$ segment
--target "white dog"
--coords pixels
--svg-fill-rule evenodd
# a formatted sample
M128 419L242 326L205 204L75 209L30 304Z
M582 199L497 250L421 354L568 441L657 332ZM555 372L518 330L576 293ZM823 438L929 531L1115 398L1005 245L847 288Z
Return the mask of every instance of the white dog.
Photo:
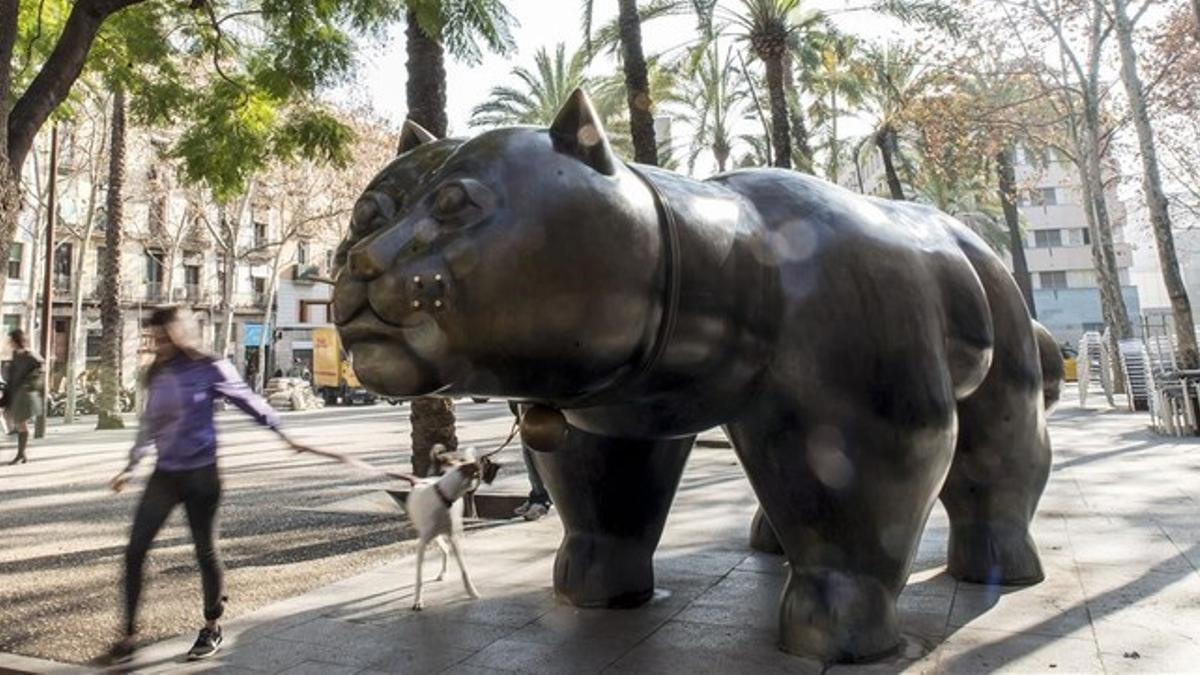
M438 451L439 446L434 446L434 459L449 463L450 467L443 476L424 479L416 479L405 503L406 511L419 536L416 563L416 581L413 611L423 610L422 593L424 553L429 543L433 540L442 552L442 565L436 580L442 581L448 566L447 543L460 569L465 590L471 598L476 599L480 596L469 576L460 551L460 543L463 531L463 496L478 485L480 478L480 465L474 458L474 449L466 449L465 459L452 459L453 456Z

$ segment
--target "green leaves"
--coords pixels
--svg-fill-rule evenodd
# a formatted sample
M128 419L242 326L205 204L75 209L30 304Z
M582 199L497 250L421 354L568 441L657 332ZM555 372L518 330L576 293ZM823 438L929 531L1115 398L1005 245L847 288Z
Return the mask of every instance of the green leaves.
M523 66L512 69L512 75L520 81L522 86L518 88L503 86L494 87L487 100L472 110L471 126L494 126L520 124L530 124L548 126L574 89L587 86L589 80L584 75L587 59L584 51L574 52L568 56L564 43L557 43L553 57L543 47L535 54L535 69L531 71Z
M407 0L406 7L416 16L418 24L424 33L434 39L442 42L449 53L468 64L476 64L480 62L484 48L492 52L503 55L511 54L516 48L510 29L517 23L501 0Z
M877 0L870 5L872 11L893 16L907 24L918 24L940 29L953 37L960 37L965 23L964 18L958 8L943 0Z

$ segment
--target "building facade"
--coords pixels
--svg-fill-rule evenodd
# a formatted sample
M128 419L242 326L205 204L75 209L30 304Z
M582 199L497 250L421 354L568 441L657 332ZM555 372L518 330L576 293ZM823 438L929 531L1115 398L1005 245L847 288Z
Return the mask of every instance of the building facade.
M1038 319L1062 342L1076 343L1085 330L1103 331L1105 326L1091 249L1091 240L1078 173L1073 164L1053 153L1034 158L1023 148L1017 148L1014 165L1020 193L1018 206L1024 233L1024 251L1032 279L1034 302ZM1105 195L1112 224L1115 250L1122 292L1131 322L1136 326L1141 309L1138 289L1132 282L1130 270L1133 263L1132 248L1125 238L1126 212L1113 187ZM842 186L855 191L880 196L888 195L882 160L877 153L870 153L857 166L851 165L840 170L839 182ZM1011 270L1011 256L1003 251L1006 263Z
M122 386L134 388L140 368L149 360L151 346L144 323L156 306L179 303L193 309L201 326L204 345L215 353L223 352L227 318L232 325L230 357L251 383L258 368L289 370L292 358L303 357L305 331L329 321L330 287L311 278L329 276L344 217L336 214L351 209L352 200L321 220L305 212L315 225L294 228L288 205L296 203L267 188L252 191L246 202L219 209L200 188L188 186L176 178L177 168L167 154L169 139L148 130L128 129L120 295L122 311ZM52 256L51 341L47 356L52 392L61 391L66 372L76 291L81 305L79 348L72 356L78 377L91 378L99 362L100 342L99 282L106 224L103 177L108 173L75 158L74 144L85 134L60 133L56 239ZM3 300L3 319L6 330L22 326L41 352L41 318L45 256L44 194L28 200L6 269L7 279ZM25 188L36 192L49 181L35 172L45 172L48 138L39 138L37 151L42 161L26 162ZM226 256L232 252L232 292L225 298ZM5 343L0 360L10 357Z

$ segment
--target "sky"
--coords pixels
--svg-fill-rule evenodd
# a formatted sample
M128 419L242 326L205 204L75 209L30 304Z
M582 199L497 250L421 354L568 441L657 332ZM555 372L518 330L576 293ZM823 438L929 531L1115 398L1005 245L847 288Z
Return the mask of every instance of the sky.
M486 54L481 64L471 65L447 59L447 110L451 134L464 135L472 131L468 125L471 109L484 100L493 85L512 83L511 70L516 65L531 66L537 49L544 47L552 52L556 43L564 42L570 50L583 44L579 0L509 0L506 4L519 24L514 33L518 52L506 57ZM397 126L403 121L405 108L405 63L404 24L391 26L384 39L364 42L357 81L338 90L335 96L356 107L365 107ZM644 50L649 55L677 48L695 38L695 20L688 15L657 20L643 27ZM908 36L892 22L860 13L839 16L836 12L854 4L836 0L816 0L810 6L833 12L833 20L849 31L864 37L877 38L891 34L901 40ZM602 25L616 16L616 2L601 0L595 3L595 26ZM602 54L593 66L592 73L607 73L615 69L617 63Z

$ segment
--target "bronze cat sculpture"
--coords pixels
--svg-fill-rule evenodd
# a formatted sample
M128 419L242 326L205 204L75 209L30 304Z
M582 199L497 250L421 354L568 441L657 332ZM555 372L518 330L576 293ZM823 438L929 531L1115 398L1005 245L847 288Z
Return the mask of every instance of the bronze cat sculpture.
M701 181L617 160L586 94L576 91L550 128L502 128L463 141L434 140L414 127L406 129L401 155L367 189L355 210L335 295L335 318L361 381L386 396L473 395L519 400L525 404L521 430L559 510L565 533L555 564L554 585L560 598L585 607L637 606L654 593L652 557L695 434L723 424L791 567L779 614L781 648L829 662L867 660L887 654L900 643L895 607L933 502L940 497L950 516L949 573L963 581L1007 585L1034 584L1044 577L1029 527L1050 466L1041 363L1033 325L1018 288L1000 259L967 227L930 207L864 197L806 175L773 169L739 170Z

